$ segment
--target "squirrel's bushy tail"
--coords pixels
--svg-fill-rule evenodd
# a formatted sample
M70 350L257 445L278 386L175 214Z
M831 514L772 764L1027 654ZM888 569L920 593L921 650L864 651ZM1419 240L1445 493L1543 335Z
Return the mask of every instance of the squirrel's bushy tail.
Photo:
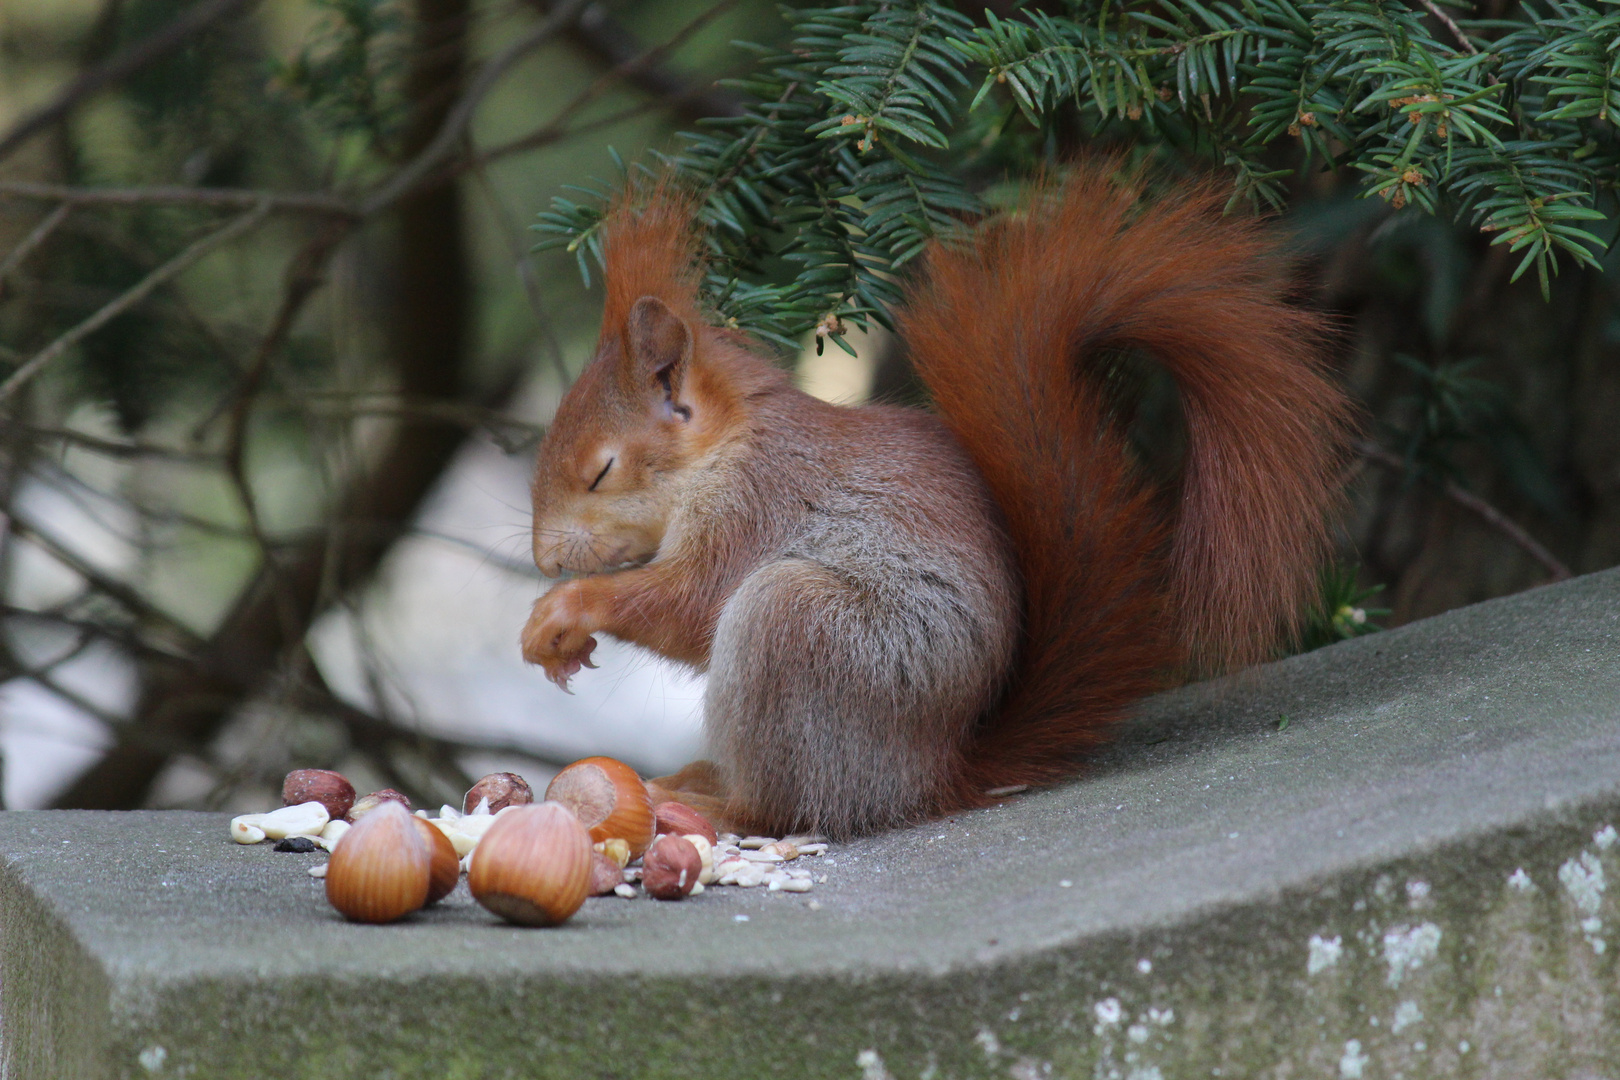
M1026 625L1021 659L1001 710L987 721L968 750L956 797L969 804L997 786L1049 781L1073 770L1077 753L1101 741L1125 708L1179 669L1222 670L1264 659L1306 610L1326 547L1350 405L1321 364L1324 319L1283 302L1287 264L1256 222L1220 216L1223 198L1210 186L1143 203L1141 187L1104 163L1080 167L1064 182L1043 187L1020 212L983 227L968 246L937 249L900 322L916 366L946 423L975 459L1006 516L1026 587ZM1105 378L1121 352L1146 353L1169 371L1180 393L1188 446L1172 514L1144 483L1108 410Z

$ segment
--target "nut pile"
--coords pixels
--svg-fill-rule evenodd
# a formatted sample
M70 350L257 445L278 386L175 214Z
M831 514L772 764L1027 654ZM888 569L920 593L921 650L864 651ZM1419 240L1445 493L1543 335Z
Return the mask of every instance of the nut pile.
M610 758L592 756L559 771L538 804L528 783L515 773L490 773L467 791L462 807L442 806L437 816L411 808L407 797L391 788L359 797L347 779L330 770L296 770L285 778L282 809L232 819L230 837L243 845L276 839L278 851L309 851L319 846L333 853L329 863L310 869L311 876L324 878L328 901L351 921L389 923L444 898L464 873L474 899L501 918L520 925L545 926L563 922L578 910L588 896L610 895L680 900L713 886L766 887L772 892L809 893L818 877L796 860L825 853L828 844L819 836L768 837L721 834L697 810L675 801L653 805L644 782L629 766Z

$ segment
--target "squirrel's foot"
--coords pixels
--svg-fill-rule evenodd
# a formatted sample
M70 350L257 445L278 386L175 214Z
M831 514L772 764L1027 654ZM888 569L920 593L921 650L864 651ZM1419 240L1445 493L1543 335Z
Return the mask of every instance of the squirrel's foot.
M758 832L760 825L749 819L735 800L731 798L717 766L712 761L701 760L690 763L674 774L650 779L644 782L653 805L669 801L682 803L701 814L720 832L729 832L745 835Z
M583 590L577 581L555 587L537 600L522 634L522 653L525 660L543 667L548 678L567 692L569 679L583 667L596 668L591 657L598 643L591 633L596 628L586 609Z

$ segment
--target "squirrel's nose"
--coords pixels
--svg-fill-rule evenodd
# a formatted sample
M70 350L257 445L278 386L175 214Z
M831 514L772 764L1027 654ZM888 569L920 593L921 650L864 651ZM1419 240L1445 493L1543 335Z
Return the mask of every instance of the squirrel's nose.
M562 570L559 546L553 543L543 544L536 542L532 549L533 559L536 566L541 575L548 578L557 578Z

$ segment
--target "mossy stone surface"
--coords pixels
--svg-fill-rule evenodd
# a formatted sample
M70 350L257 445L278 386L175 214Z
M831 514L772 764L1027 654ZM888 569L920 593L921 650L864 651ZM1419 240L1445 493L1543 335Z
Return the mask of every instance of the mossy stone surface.
M564 927L532 931L503 925L473 904L462 885L443 905L389 927L345 924L305 870L325 857L231 844L223 814L16 812L0 815L0 1073L9 1077L381 1078L952 1078L1411 1077L1613 1077L1620 1061L1620 833L1620 572L1608 572L1489 603L1153 699L1080 781L919 828L841 846L814 866L829 879L806 896L717 887L686 903L596 898Z

